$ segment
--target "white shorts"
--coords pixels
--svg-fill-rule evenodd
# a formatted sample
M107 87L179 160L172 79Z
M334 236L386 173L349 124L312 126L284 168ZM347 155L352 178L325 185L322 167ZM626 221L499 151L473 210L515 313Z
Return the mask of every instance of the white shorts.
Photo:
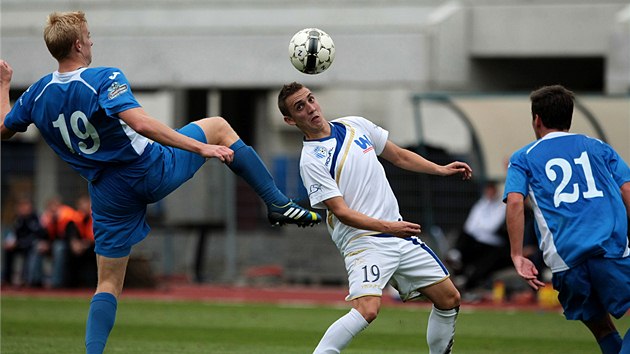
M438 283L450 277L446 268L432 250L423 242L415 237L403 239L391 236L364 236L353 241L344 253L344 257L349 283L349 294L345 301L349 301L364 296L381 296L383 290L389 282L397 290L404 302L421 296L419 289Z

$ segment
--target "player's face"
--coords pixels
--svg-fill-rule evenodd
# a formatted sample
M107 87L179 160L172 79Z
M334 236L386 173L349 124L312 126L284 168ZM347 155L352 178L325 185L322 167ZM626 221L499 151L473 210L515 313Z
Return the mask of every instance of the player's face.
M86 24L82 30L82 34L80 42L80 52L81 56L84 60L85 66L89 66L92 61L92 55L91 48L93 44L89 30Z
M325 137L330 134L330 128L328 123L321 113L321 109L314 95L308 88L304 87L286 99L286 103L290 116L285 117L285 121L291 125L295 125L306 135L307 139L313 139Z

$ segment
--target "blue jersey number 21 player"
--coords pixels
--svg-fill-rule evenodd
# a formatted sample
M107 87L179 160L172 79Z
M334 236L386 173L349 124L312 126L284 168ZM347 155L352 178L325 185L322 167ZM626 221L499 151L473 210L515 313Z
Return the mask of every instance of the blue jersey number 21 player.
M80 12L50 13L44 32L45 42L51 54L58 62L58 70L45 76L30 87L11 108L9 97L9 87L13 71L9 64L0 60L0 130L2 139L8 139L16 133L25 131L30 124L35 124L48 145L87 181L92 204L92 211L98 271L98 285L90 306L86 328L86 350L88 354L102 353L115 319L118 297L121 293L131 247L147 236L149 228L145 220L146 206L163 198L193 176L208 158L217 158L251 185L268 207L268 218L272 224L296 224L301 227L321 222L321 216L297 205L279 191L267 169L253 149L241 140L226 120L220 117L205 118L191 123L178 130L173 130L147 114L133 96L130 84L121 70L113 67L88 68L92 60L92 42L84 12Z
M584 135L570 133L575 94L561 86L555 85L541 88L531 93L532 124L537 140L514 152L509 163L504 195L507 205L506 214L513 262L518 273L535 289L544 284L537 278L538 270L522 253L524 226L524 198L530 198L536 221L536 233L545 263L551 269L553 286L559 293L558 297L567 319L582 321L593 334L604 354L630 353L630 333L622 339L610 317L621 318L630 308L630 264L627 221L630 210L630 169L614 149L601 141Z

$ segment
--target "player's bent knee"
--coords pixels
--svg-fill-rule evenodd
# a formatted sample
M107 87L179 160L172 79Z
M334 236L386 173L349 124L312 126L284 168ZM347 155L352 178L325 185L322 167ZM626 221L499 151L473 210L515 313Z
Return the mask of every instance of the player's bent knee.
M227 121L222 117L218 116L210 117L201 119L194 122L197 124L205 131L225 132L226 131L231 130L231 127Z
M358 309L357 311L361 314L366 321L366 322L370 323L376 319L378 315L379 310L369 309Z
M360 298L356 300L354 306L364 318L370 324L378 315L380 308L380 297L363 297L365 298Z
M219 116L204 118L195 122L198 125L202 128L206 136L207 143L211 144L228 146L238 139L238 136L227 120Z
M461 294L457 290L450 292L444 296L443 296L434 302L435 307L442 310L447 310L459 307L461 300Z

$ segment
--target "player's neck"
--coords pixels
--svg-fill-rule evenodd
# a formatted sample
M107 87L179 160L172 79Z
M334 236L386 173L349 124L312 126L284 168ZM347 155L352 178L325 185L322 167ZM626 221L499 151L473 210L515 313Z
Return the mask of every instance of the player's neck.
M541 131L540 132L540 138L542 138L551 133L562 132L568 132L568 130L552 129L545 129Z
M61 73L74 71L86 66L83 62L77 60L67 59L68 60L63 60L59 62L58 71Z

